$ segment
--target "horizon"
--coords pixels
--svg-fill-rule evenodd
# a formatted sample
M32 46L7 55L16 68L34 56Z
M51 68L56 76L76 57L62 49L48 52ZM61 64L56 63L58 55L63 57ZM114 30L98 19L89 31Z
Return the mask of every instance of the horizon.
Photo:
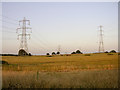
M105 52L82 52L82 54L106 53ZM13 55L18 55L18 53L2 53L2 54L13 54ZM46 55L47 54L47 52L45 54L32 54L31 52L28 52L31 53L32 55ZM63 55L63 54L71 54L72 52L71 53L60 53L60 55ZM120 53L119 51L116 51L116 53ZM50 52L49 54L52 55L52 52ZM111 50L107 52L110 53ZM59 54L56 54L56 55L59 55ZM73 51L74 52L74 51ZM56 52L55 52L56 53ZM1 55L1 54L0 54Z

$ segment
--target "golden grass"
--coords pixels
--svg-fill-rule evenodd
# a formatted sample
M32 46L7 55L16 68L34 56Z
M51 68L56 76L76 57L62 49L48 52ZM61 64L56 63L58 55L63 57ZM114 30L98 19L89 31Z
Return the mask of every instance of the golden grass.
M3 71L3 88L118 88L118 71L116 70L102 70L98 71L87 71L71 72L44 72L24 71Z
M73 71L90 70L108 69L113 69L118 68L118 55L117 53L112 55L108 55L104 53L100 53L102 54L92 54L89 56L85 56L84 54L80 54L68 56L61 56L59 55L51 57L41 56L27 56L23 57L17 56L4 56L3 55L2 60L6 61L11 65L3 65L2 69L7 71L11 70L12 71L37 71L46 72L44 71L50 72L48 71L55 72L53 71L58 72L62 72L62 71L66 72Z
M50 57L42 56L27 56L23 57L19 56L3 56L2 59L3 60L8 62L10 64L8 65L2 65L2 71L3 81L2 79L3 85L2 83L3 88L117 88L118 86L118 54L116 53L112 54L114 55L109 55L105 53L102 53L98 54L92 54L88 55L82 54L77 54L69 56L62 56L58 55Z

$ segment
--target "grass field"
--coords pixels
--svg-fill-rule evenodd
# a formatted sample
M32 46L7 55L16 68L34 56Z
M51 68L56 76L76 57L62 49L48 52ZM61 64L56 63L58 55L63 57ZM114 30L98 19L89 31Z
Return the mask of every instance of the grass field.
M11 65L3 65L2 69L4 70L21 71L44 71L42 72L49 71L53 71L54 73L54 71L58 72L63 71L79 71L85 69L83 70L87 69L91 70L92 68L92 70L97 69L113 69L118 67L118 55L116 54L111 55L105 54L91 54L91 56L85 56L85 54L81 54L81 55L63 56L58 56L60 55L51 57L41 56L30 56L32 57L27 56L23 57L15 56L6 56L2 57L2 60L6 61Z
M101 53L99 54L89 54L91 55L83 54L77 54L68 56L64 55L65 56L56 55L51 57L43 56L27 56L23 57L19 56L3 56L2 59L3 60L8 62L10 64L8 65L3 65L2 67L3 73L3 88L11 88L15 87L20 88L63 88L117 88L118 86L118 70L117 72L118 66L118 55L117 53L109 54L105 53Z

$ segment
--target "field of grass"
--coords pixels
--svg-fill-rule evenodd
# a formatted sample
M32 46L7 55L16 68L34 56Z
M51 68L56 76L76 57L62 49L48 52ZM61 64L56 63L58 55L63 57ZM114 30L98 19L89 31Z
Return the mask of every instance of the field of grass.
M101 53L99 54L92 54L88 55L84 54L68 55L69 56L63 55L65 56L56 55L51 57L43 56L27 56L23 57L19 56L3 56L2 59L3 60L8 62L10 64L8 65L3 65L2 67L3 73L2 71L3 79L3 88L117 88L118 86L118 55L117 53L111 54L110 55L106 53Z
M23 57L17 56L3 56L2 59L3 60L8 62L10 64L8 65L3 65L2 69L4 70L19 71L31 71L52 72L50 71L60 72L65 71L63 72L76 71L86 70L89 69L87 70L102 69L113 69L118 67L118 57L117 53L112 55L104 54L92 54L89 56L84 55L86 54L66 56L59 56L61 55L51 57L41 56L27 56Z
M3 71L3 88L117 88L118 86L118 71L116 70L102 70L98 71L87 71L71 72L39 72L39 73L32 71L27 72L25 71Z

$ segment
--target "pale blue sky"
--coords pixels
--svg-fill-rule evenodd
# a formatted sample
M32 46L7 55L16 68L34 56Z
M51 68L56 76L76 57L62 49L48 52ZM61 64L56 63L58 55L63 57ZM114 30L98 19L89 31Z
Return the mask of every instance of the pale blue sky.
M99 25L103 25L104 35L104 44L105 50L109 50L108 51L113 49L117 50L118 48L118 3L116 2L66 2L68 3L62 2L57 2L59 3L51 2L43 2L37 3L39 2L33 3L34 2L19 3L21 2L12 3L6 2L8 3L3 3L2 7L3 11L2 13L4 17L2 18L4 22L3 23L3 53L17 53L19 46L19 42L17 39L16 29L18 26L18 21L23 19L23 17L25 17L31 21L32 32L31 36L31 40L28 40L28 47L30 52L34 54L46 54L47 52L51 53L53 51L57 51L58 45L61 45L61 52L64 53L70 53L80 48L82 52L94 52L98 51L98 44L99 36L98 27Z

